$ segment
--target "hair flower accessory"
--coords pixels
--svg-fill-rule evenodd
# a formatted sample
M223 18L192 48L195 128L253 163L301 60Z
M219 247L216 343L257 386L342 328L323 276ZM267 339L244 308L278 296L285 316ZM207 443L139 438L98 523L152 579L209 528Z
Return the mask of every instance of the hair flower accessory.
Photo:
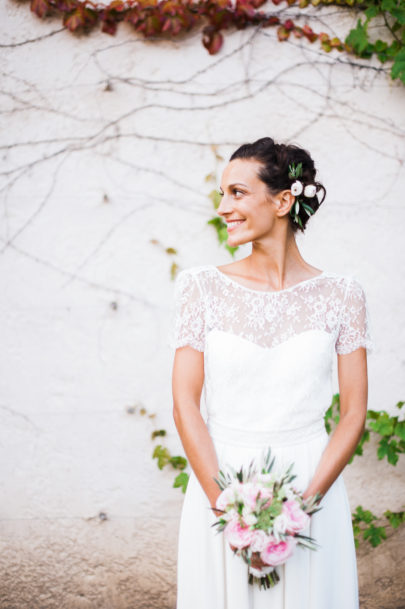
M291 190L292 194L296 196L299 195L303 192L303 185L301 181L299 180L295 180L291 186Z
M289 165L289 170L288 177L291 179L295 179L290 188L292 194L297 197L289 212L295 222L303 229L302 221L299 214L301 206L308 216L310 216L316 211L304 201L298 198L303 192L305 197L311 198L315 196L317 190L315 184L308 184L304 186L302 181L296 178L302 177L302 161L296 165L293 163Z
M311 198L315 196L316 192L316 185L314 184L307 184L304 189L304 196L308 198Z

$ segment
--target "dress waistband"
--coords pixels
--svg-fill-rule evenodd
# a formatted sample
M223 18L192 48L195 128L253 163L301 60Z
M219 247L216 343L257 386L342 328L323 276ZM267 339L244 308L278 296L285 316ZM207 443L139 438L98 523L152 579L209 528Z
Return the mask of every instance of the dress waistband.
M305 426L294 428L287 428L276 430L248 430L232 427L211 418L207 419L207 428L212 438L217 440L226 444L250 446L255 446L257 447L269 445L288 445L307 442L310 439L323 435L328 436L323 418L316 420Z

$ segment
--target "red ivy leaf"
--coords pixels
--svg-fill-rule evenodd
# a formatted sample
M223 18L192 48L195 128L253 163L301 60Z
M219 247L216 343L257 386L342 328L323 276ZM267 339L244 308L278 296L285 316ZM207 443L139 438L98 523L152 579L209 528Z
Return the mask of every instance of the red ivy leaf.
M137 29L138 31L142 31L145 37L153 36L159 34L162 29L162 25L160 20L158 16L153 14L146 17L141 25Z
M211 26L208 26L203 29L203 37L202 41L204 46L208 51L211 55L215 54L219 51L222 46L223 42L223 37L221 33Z
M93 26L97 21L97 13L90 9L86 8L82 5L75 10L71 13L66 14L63 19L64 25L72 32L73 32L80 28L89 28Z
M216 7L214 8L224 9L232 7L232 2L231 4L230 0L217 0L214 2L212 2L212 6Z
M263 24L264 27L266 27L279 24L280 22L280 21L279 17L274 16L270 16Z
M84 24L84 19L80 9L77 9L72 13L65 14L63 20L63 24L72 32L76 31L76 29L82 27Z
M318 37L318 35L317 34L313 32L312 28L306 24L305 24L302 29L304 34L306 37L311 43L315 41Z
M115 35L117 28L117 22L112 20L113 19L108 19L108 17L104 18L106 19L102 19L102 31L111 35Z
M35 13L38 17L42 18L43 17L50 12L50 6L47 0L31 0L31 4L30 7L31 11Z
M78 0L58 0L57 5L58 10L62 11L63 12L72 12L77 9L82 8L84 8Z
M267 2L267 0L251 0L251 4L256 8L258 8Z
M336 48L339 50L343 50L343 46L341 41L339 38L335 37L330 40L330 45L332 48Z
M285 29L290 31L291 30L295 27L294 23L291 19L287 19L284 23L284 25Z
M162 3L162 5L161 9L162 13L166 13L174 17L179 10L179 5L171 0L167 1Z
M285 28L284 25L282 25L278 28L277 29L277 34L279 41L284 41L288 39L290 34L290 31Z
M124 2L121 0L114 0L109 4L108 8L111 10L114 10L119 12L125 10L126 7Z
M128 11L125 15L124 20L130 23L135 26L138 22L140 20L140 16L137 8L136 7Z

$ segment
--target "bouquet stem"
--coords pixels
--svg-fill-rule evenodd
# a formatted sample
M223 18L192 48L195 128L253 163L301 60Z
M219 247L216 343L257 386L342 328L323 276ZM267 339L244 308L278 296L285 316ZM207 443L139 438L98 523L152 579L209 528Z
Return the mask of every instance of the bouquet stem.
M259 588L263 588L267 589L273 587L279 582L280 578L276 570L274 570L266 574L261 577L257 577L250 573L249 572L248 581L250 585L258 584Z

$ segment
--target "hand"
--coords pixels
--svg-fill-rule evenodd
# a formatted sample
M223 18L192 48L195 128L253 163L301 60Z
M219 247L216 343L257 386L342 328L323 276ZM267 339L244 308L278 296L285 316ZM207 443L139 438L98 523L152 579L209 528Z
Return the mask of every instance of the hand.
M260 557L260 553L258 552L253 552L252 554L251 561L251 565L253 568L260 569L269 567L269 565L263 562L261 558Z

